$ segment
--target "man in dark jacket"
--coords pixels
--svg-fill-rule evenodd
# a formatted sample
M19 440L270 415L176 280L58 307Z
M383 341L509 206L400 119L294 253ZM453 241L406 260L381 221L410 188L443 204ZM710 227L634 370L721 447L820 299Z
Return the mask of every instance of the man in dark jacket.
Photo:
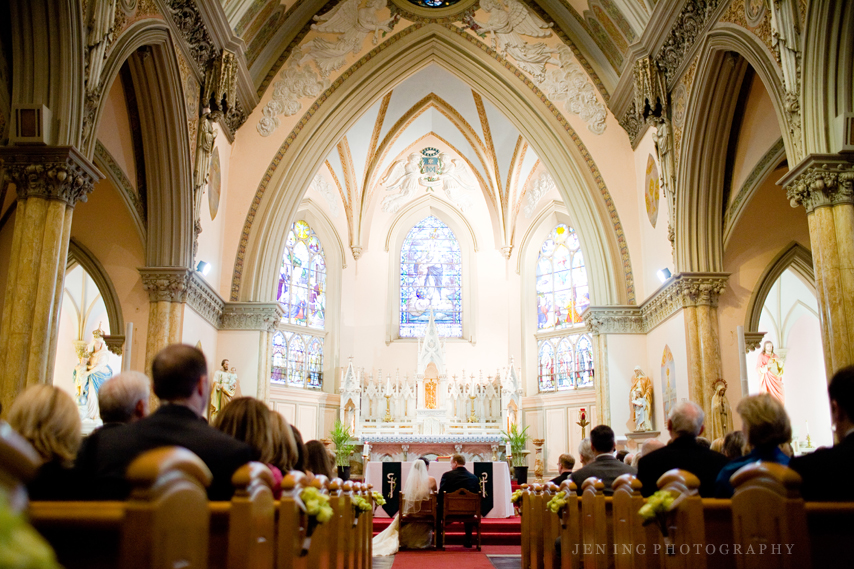
M572 473L575 463L575 459L571 454L565 453L566 454L561 454L558 460L559 472L558 476L549 481L559 486L563 483L562 482L568 479Z
M681 469L693 473L700 481L699 493L703 497L715 497L715 483L719 472L728 461L725 456L701 445L696 439L704 431L704 413L698 405L690 401L682 401L673 408L668 419L667 426L671 439L667 445L646 455L642 456L638 463L638 478L642 484L642 496L650 496L658 489L657 481L666 472L673 469Z
M617 460L613 454L616 449L614 431L606 425L599 425L591 430L590 440L593 452L595 456L594 460L587 465L571 474L571 479L577 486L580 495L582 489L582 485L587 478L593 477L601 479L604 485L604 494L613 495L612 483L617 477L623 474L636 474L636 469Z
M153 388L161 403L159 409L149 416L133 423L109 429L102 432L96 448L91 449L88 472L84 473L92 483L92 498L124 500L131 490L125 479L125 472L130 463L143 452L165 446L181 446L193 452L208 466L214 478L207 494L211 500L228 500L232 494L231 477L235 470L252 459L252 452L249 446L209 426L202 416L208 405L210 384L204 355L194 347L183 345L171 345L158 353L152 364Z
M828 388L831 410L831 418L835 428L838 443L830 448L820 448L812 453L791 459L789 466L802 476L801 493L804 499L810 501L854 501L854 491L850 484L837 484L829 483L830 477L838 473L851 473L854 469L854 365L841 369L833 376Z
M460 454L454 454L451 459L451 470L442 475L438 492L439 515L441 516L445 493L451 493L461 489L477 494L480 492L479 482L476 476L468 471L465 467L466 459ZM464 547L470 548L472 545L471 541L472 537L472 524L465 524L465 532Z

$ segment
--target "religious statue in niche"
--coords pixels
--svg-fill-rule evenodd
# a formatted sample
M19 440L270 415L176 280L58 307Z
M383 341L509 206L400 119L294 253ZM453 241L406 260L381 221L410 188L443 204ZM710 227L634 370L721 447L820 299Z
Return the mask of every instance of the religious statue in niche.
M763 349L758 358L756 368L760 383L760 393L767 393L778 400L782 405L784 402L783 379L783 362L774 351L774 345L770 340L763 343Z
M229 368L229 359L224 359L221 363L221 368L215 373L211 388L211 393L209 411L209 421L213 422L217 414L233 399L240 396L239 384L235 367Z
M630 390L631 419L635 424L635 432L653 431L652 422L653 394L652 383L649 377L644 374L639 366L634 367L634 376Z
M104 382L112 376L113 372L109 365L109 351L103 338L103 332L100 325L93 333L93 342L87 346L84 344L79 348L77 353L79 360L73 371L73 378L76 391L78 405L81 409L82 418L97 420L99 416L98 393Z
M727 382L722 379L718 379L713 385L714 393L712 397L711 438L716 439L722 437L733 430L732 412L726 396Z

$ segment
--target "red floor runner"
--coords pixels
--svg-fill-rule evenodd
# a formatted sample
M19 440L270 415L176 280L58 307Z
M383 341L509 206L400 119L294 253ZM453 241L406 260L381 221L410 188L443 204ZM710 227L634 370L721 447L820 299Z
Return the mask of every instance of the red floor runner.
M459 569L463 567L467 569L495 569L486 556L497 554L507 555L512 554L521 555L521 549L517 546L483 546L481 553L473 549L466 549L460 546L450 546L444 551L404 551L396 553L392 569L424 569L425 565L432 569Z

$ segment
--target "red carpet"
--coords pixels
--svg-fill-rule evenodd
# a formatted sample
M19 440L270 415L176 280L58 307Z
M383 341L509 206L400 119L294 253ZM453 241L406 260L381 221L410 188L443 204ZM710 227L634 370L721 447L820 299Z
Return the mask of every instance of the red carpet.
M499 519L489 518L483 519L481 525L482 545L497 546L521 546L521 521L519 517ZM464 534L464 528L462 524L453 524L446 532L446 542L449 546L462 545ZM391 518L374 518L373 525L374 536L384 530L391 522Z
M521 551L519 546L484 546L481 552L477 552L474 548L466 549L459 546L450 546L444 551L402 551L395 555L392 569L423 569L426 565L431 569L459 569L463 567L467 569L495 569L486 555L520 555Z

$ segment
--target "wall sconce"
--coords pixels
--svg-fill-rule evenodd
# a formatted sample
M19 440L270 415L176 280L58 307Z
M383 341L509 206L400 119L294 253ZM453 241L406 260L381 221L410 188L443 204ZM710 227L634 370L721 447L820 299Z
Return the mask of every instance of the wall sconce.
M204 261L199 261L196 267L196 271L200 273L205 276L209 273L211 269L211 265Z
M663 283L667 281L672 275L671 271L667 268L664 268L658 271L657 270L657 275L661 282Z

